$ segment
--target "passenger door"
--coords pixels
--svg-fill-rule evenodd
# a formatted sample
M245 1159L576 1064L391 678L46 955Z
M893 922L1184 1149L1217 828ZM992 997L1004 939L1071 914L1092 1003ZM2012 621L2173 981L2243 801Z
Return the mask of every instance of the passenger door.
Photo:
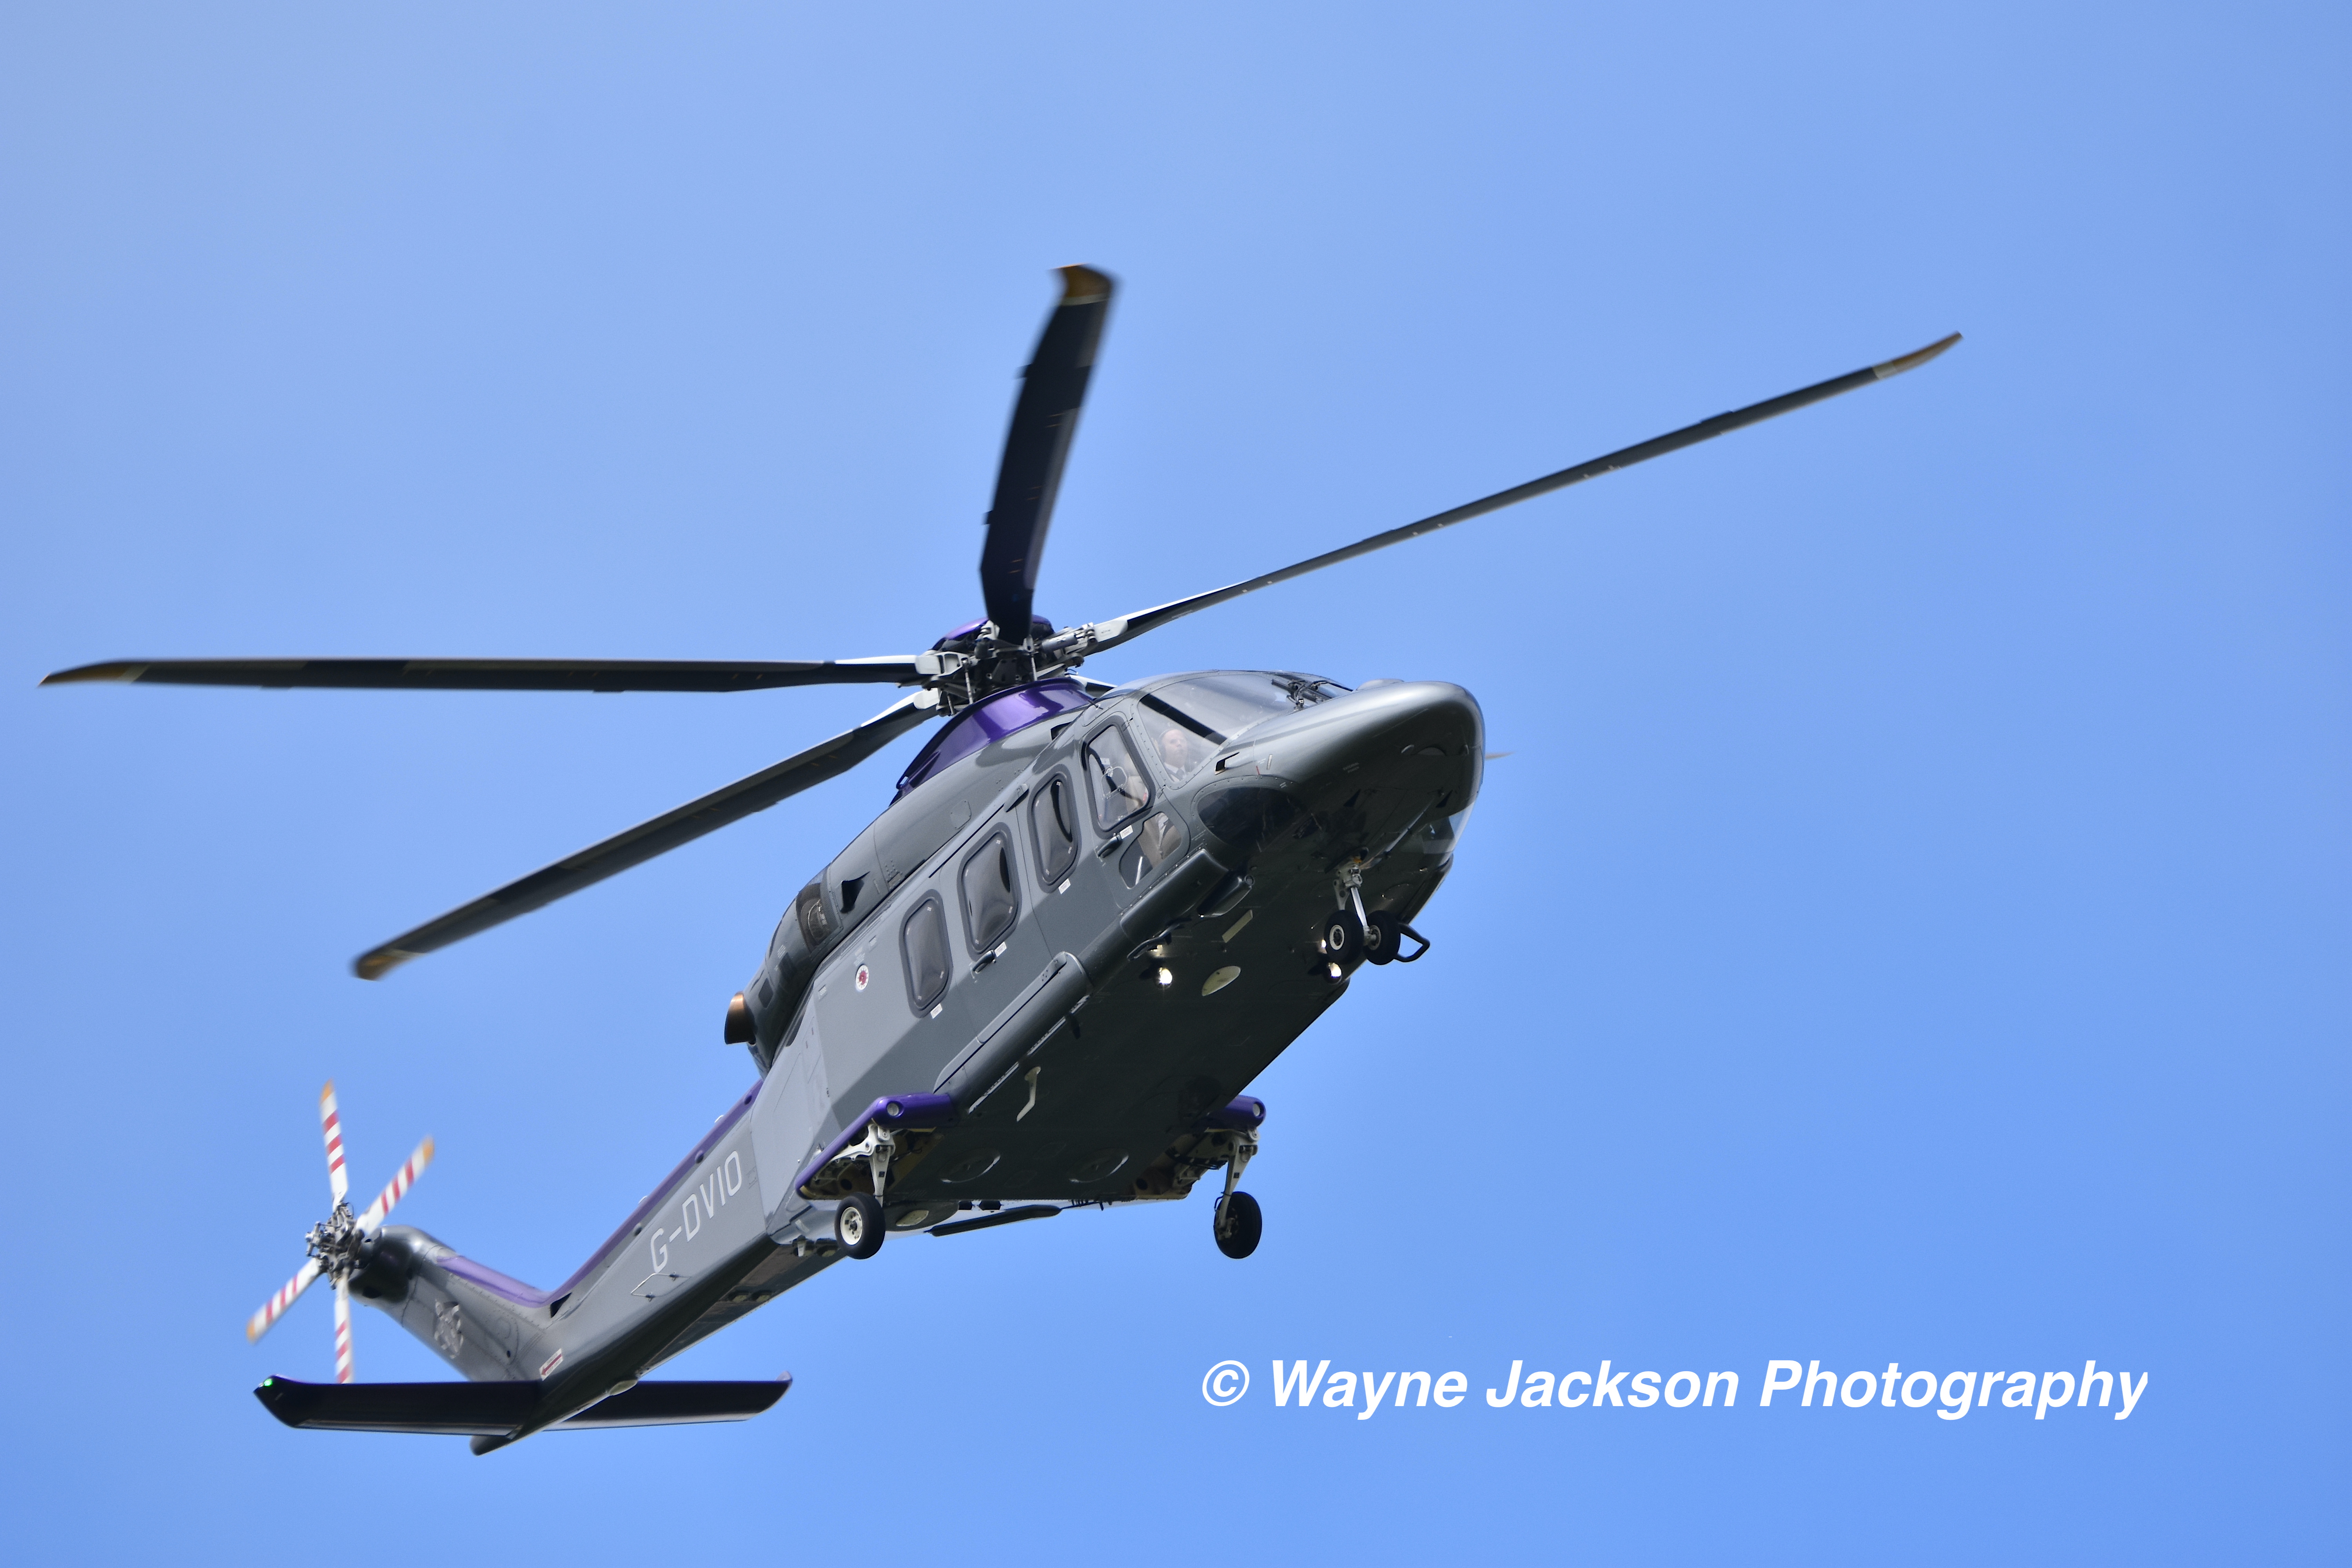
M951 886L945 889L952 962L962 973L953 978L970 987L966 1014L974 1031L986 1026L1029 985L1054 956L1041 922L1041 903L1047 895L1039 884L1035 864L1023 843L1021 808L1003 814L958 852Z

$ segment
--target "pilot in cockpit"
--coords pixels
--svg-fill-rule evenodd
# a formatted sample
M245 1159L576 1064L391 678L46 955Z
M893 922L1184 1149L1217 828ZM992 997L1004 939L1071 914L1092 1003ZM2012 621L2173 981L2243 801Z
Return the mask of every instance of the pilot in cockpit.
M1208 759L1216 748L1207 739L1174 722L1166 722L1155 738L1156 748L1160 760L1172 779L1183 779Z

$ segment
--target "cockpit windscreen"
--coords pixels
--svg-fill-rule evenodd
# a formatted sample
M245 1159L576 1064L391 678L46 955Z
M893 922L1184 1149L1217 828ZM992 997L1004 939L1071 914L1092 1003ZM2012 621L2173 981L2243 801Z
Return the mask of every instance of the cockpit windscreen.
M1345 689L1316 678L1265 672L1216 672L1171 682L1141 696L1143 725L1159 759L1175 779L1186 777L1214 754L1216 749L1265 719L1298 710Z

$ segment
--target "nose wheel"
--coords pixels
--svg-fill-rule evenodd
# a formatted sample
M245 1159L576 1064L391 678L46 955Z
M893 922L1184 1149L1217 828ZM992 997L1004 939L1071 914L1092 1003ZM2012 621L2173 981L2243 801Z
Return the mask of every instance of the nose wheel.
M1319 939L1325 957L1343 972L1352 969L1366 957L1366 925L1352 910L1341 909L1327 916L1319 933Z
M1334 891L1338 908L1325 918L1318 934L1318 946L1330 965L1330 977L1337 981L1363 961L1381 966L1396 962L1414 963L1430 950L1430 941L1410 926L1401 915L1391 910L1367 911L1361 894L1363 862L1356 859L1340 867ZM1409 954L1402 950L1407 939L1420 945Z
M1255 1249L1262 1237L1262 1212L1256 1200L1247 1192L1234 1191L1220 1196L1213 1215L1214 1237L1220 1251L1229 1258L1237 1259L1248 1258Z
M1371 914L1363 930L1363 952L1368 962L1379 965L1398 962L1414 963L1429 950L1430 942L1392 911L1377 911ZM1408 955L1402 948L1408 939L1421 945Z

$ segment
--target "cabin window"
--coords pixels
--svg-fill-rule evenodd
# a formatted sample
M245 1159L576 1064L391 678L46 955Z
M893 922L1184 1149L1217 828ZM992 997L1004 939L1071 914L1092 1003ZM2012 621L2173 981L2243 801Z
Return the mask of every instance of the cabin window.
M965 911L973 950L977 952L993 947L1012 931L1018 910L1014 868L1009 836L1001 831L992 834L965 860L961 879Z
M1084 756L1097 827L1107 832L1139 813L1150 803L1151 790L1123 730L1112 724L1087 742Z
M1055 771L1033 794L1030 809L1041 878L1048 886L1058 882L1070 872L1079 849L1078 808L1074 782L1066 772Z
M835 930L834 919L826 904L821 879L808 884L794 900L794 910L803 941L812 952L819 951Z
M1141 825L1132 842L1119 858L1118 868L1123 879L1131 887L1139 885L1146 877L1181 847L1184 838L1183 827L1164 812L1153 815Z
M937 899L926 897L908 916L902 930L902 947L910 1004L917 1013L927 1012L942 995L949 979L949 946L943 913Z

